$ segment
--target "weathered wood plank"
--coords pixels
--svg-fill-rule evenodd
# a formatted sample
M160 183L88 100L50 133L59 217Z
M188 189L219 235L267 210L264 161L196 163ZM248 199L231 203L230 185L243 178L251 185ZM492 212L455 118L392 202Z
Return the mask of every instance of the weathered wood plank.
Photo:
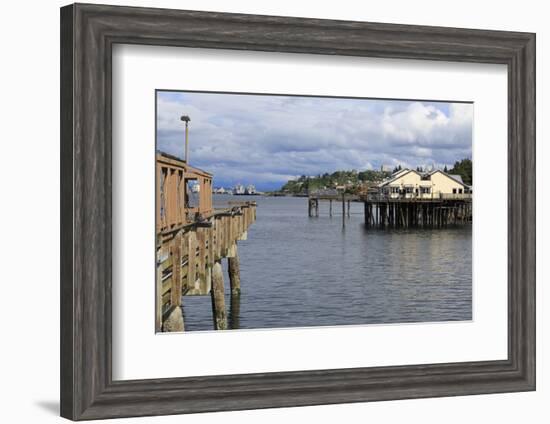
M196 233L192 231L189 233L188 244L189 253L188 258L187 288L190 290L195 290L196 272L196 267L197 259L196 252L197 246Z
M197 237L199 254L198 257L198 268L199 288L200 294L207 294L206 285L206 258L207 254L206 245L206 228L197 228Z
M233 256L228 258L228 271L230 282L230 287L232 296L236 296L240 295L241 291L240 284L240 268L238 252L237 245L235 242L232 248L233 252Z

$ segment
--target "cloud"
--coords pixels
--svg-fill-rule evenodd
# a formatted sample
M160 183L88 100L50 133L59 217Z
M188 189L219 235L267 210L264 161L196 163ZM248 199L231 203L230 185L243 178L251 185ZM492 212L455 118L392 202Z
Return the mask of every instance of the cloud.
M181 114L190 115L190 163L214 173L215 185L231 186L237 183L254 184L261 190L277 188L291 177L302 174L311 175L343 169L371 169L386 165L422 166L428 164L451 165L457 160L471 156L473 104L431 102L278 96L177 92L159 92L157 98L157 149L182 157L184 147L184 127L180 119Z

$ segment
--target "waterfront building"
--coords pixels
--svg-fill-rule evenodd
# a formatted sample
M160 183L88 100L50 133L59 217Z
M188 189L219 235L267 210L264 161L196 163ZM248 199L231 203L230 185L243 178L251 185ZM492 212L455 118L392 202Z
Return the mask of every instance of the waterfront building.
M387 179L378 184L376 188L379 195L386 196L390 198L418 198L422 199L441 198L462 198L471 197L472 187L465 184L460 175L446 173L440 170L435 170L430 172L424 173L405 168L398 171Z

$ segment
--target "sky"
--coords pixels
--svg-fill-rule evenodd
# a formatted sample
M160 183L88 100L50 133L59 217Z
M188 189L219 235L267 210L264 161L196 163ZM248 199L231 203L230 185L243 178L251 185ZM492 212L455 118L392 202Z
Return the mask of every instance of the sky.
M276 190L289 180L301 175L315 175L342 170L380 169L381 165L409 167L425 166L452 167L455 161L472 157L472 138L473 104L465 103L349 98L306 97L292 96L157 91L157 150L183 158L185 134L181 115L189 115L189 164L214 174L214 186L232 187L239 183L244 185L253 184L261 191Z

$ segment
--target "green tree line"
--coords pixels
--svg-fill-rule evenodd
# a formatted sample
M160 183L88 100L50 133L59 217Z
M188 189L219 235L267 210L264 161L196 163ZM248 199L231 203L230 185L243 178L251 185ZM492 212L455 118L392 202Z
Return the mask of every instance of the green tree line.
M348 191L353 192L355 186L357 188L365 183L382 181L393 173L402 169L401 164L394 168L392 172L372 170L359 171L355 170L347 171L343 170L311 176L307 176L303 175L295 179L290 180L281 187L280 192L291 194L305 194L316 190L328 188L334 188L337 186L346 186ZM466 158L456 162L450 170L445 166L443 171L452 174L460 175L465 184L472 185L472 162L470 158ZM420 167L416 167L417 171L421 172L424 170Z

